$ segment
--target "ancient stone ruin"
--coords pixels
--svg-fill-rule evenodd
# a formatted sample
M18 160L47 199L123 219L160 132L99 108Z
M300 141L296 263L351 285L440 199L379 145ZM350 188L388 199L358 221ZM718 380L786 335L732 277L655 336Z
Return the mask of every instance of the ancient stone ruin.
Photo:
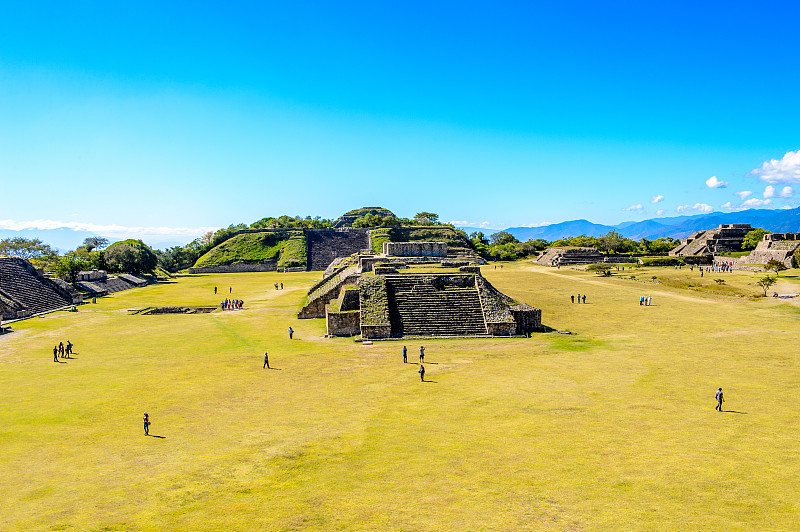
M535 260L539 264L555 267L561 266L580 265L599 263L604 261L604 256L597 249L589 247L557 247L553 248L549 248Z
M13 258L0 258L0 313L3 319L11 319L24 318L77 304L82 301L82 296L71 286L61 280L47 278L40 273L29 263L23 259Z
M792 268L792 259L795 253L800 247L800 233L771 233L764 236L755 249L749 255L739 258L737 264L748 265L763 265L767 263L771 260L775 260L782 263L788 268Z
M480 273L480 267L474 263L454 267L447 260L446 244L433 242L418 242L413 246L384 246L384 250L404 255L356 255L334 267L323 279L309 290L306 303L298 314L299 318L326 318L328 336L360 336L365 339L378 339L412 337L479 337L523 335L541 329L541 310L515 301L496 290ZM438 264L429 260L420 263L419 258L439 257ZM420 271L415 266L423 266L426 270Z
M129 274L120 274L115 277L109 277L105 271L101 270L92 270L90 271L82 271L77 274L76 279L75 286L95 297L103 296L137 287L147 286L147 281Z
M745 235L753 229L750 224L721 224L718 228L699 231L686 238L681 240L681 244L669 252L669 256L684 257L687 263L711 263L714 255L729 252L740 252Z

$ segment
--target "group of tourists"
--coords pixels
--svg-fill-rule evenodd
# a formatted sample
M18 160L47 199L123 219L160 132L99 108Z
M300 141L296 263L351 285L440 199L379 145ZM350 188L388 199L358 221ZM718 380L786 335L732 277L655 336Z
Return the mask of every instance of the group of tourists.
M226 300L222 301L220 305L222 310L241 310L243 306L243 300L236 299L230 300L226 298Z
M420 367L418 371L420 375L421 381L424 381L425 369L423 365L424 361L425 353L425 347L420 345L419 352L419 357ZM404 344L402 351L403 363L407 363L407 348Z
M574 295L570 294L571 302L575 303L577 297L577 303L581 303L586 304L586 296L585 294L581 295L581 294Z
M54 362L59 362L57 358L71 358L73 344L68 340L65 346L64 342L60 342L58 346L54 346L53 350Z
M278 282L274 283L275 290L283 290L284 286L282 282Z
M651 296L640 296L640 306L651 306L651 300L652 300Z

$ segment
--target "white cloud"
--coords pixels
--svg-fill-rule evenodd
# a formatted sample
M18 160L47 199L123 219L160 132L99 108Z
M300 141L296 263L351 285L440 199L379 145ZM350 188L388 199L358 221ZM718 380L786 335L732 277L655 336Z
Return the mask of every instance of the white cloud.
M787 198L792 197L794 193L793 188L789 186L786 186L781 190L780 197Z
M706 185L710 188L724 188L728 186L727 181L721 181L714 175L706 179Z
M642 210L643 207L642 204L635 204L637 205L632 205L622 210L629 211L635 211Z
M542 227L552 225L552 222L549 222L545 221L545 222L530 224L522 224L521 227Z
M693 205L683 205L676 208L677 212L691 212L708 213L713 212L713 207L707 204L701 203L697 203Z
M752 195L753 193L752 191L746 190L747 191L742 191L734 193L743 201L746 198Z
M728 202L727 202L720 206L720 208L727 210L734 210L735 208L729 200Z
M723 181L718 180L716 176L713 176L705 181L706 185L710 188L726 188L728 185L728 183Z
M660 209L656 211L656 215L659 216L663 215L665 211L662 209Z
M479 222L461 221L450 221L449 223L457 227L463 227L483 229L497 229L497 227L494 227L492 223L486 221L478 223Z
M800 183L800 150L793 152L787 152L781 160L772 159L763 163L762 166L751 171L747 175L752 177L756 177L765 182L773 184L784 183Z
M103 236L122 239L129 238L145 239L149 237L167 237L196 238L210 231L216 231L220 227L198 227L194 228L182 227L129 227L125 226L97 224L89 222L66 222L50 220L15 221L10 219L0 220L0 229L13 230L17 231L27 229L41 230L64 229L91 232Z
M661 202L664 198L664 196L662 195L657 195L652 197L651 203L655 204Z
M772 203L772 199L766 199L753 198L743 201L739 208L754 208L767 206Z
M765 198L769 198L774 197L775 189L773 186L769 185L765 187L763 194L764 199Z

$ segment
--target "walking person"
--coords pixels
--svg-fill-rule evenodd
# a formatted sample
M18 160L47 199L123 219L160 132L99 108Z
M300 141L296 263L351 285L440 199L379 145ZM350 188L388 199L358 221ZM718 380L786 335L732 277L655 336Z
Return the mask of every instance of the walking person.
M288 329L288 330L290 341L293 337L293 333L294 331L292 327L290 326Z
M58 360L58 347L56 346L54 346L53 350L54 362L56 363L60 362Z
M579 294L577 294L577 300L579 304L581 301L581 295Z
M217 292L217 286L214 286L214 293L216 296Z
M722 404L724 401L722 388L719 388L715 395L715 397L717 401L717 405L714 409L722 413Z
M149 429L150 423L149 416L147 412L146 411L143 415L143 419L144 431L145 435L149 435Z
M407 348L404 344L402 352L403 354L403 363L407 363Z
M575 297L572 293L571 296L571 303L575 304L574 303L575 301Z
M70 358L71 353L72 355L72 349L73 345L68 339L66 346L66 350L67 358Z
M586 296L585 293L582 297L583 301L581 302L584 304L586 304Z
M424 354L425 349L424 346L421 346L420 349L419 360L421 365L424 361Z
M61 358L64 358L65 356L65 350L63 342L60 342L58 348L59 354Z
M265 352L264 355L264 364L262 368L262 369L264 368L271 369L269 365L268 352Z
M425 370L424 366L420 365L420 367L418 371L420 375L421 381L425 382L424 381Z
M284 286L282 282L280 284L280 289L283 290L284 288Z

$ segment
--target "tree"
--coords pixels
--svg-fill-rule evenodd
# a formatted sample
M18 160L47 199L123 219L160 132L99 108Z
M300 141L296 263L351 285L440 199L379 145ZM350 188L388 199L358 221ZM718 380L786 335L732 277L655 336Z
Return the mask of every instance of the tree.
M416 214L414 218L414 222L419 225L437 225L439 222L439 218L438 214L427 212L421 212Z
M775 259L770 259L765 266L765 271L774 271L776 274L776 276L779 276L779 271L783 271L788 269L784 263Z
M757 228L750 231L746 234L744 238L741 246L743 251L747 251L752 250L756 248L759 242L763 240L764 235L769 234L770 232L760 228Z
M54 262L58 258L58 253L49 246L38 239L28 239L19 237L0 240L0 256L6 256L20 258L27 260L35 266L39 268L45 268Z
M516 244L520 242L511 234L505 231L501 231L491 234L490 238L492 245Z
M115 243L106 250L105 254L105 258L110 270L118 272L145 273L150 273L156 268L158 261L156 254L145 244L140 240L129 239L124 241Z
M109 245L108 239L100 237L89 237L84 239L83 246L88 253L94 250L99 250Z
M626 248L635 249L636 245L634 242L627 239L620 233L614 230L613 230L600 237L599 244L600 249L611 253L627 251Z
M769 276L764 277L759 279L756 284L762 287L764 291L765 298L767 294L767 290L777 282L777 279Z
M75 282L78 273L89 269L90 263L86 260L72 253L68 253L68 254L58 259L54 265L54 272L57 276L65 281L71 282Z
M604 276L611 276L611 266L603 263L594 263L596 264L591 264L587 267L587 271L595 272L599 275Z

